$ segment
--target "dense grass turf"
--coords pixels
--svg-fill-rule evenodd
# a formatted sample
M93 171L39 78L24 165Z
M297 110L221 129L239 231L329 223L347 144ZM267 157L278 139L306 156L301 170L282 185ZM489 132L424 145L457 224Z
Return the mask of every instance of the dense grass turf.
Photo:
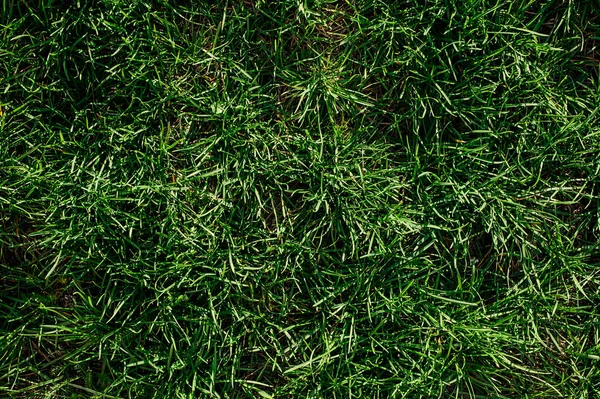
M3 0L0 15L0 396L19 398L186 398L201 397L242 398L597 398L600 391L600 115L599 111L600 1L403 0L185 1Z

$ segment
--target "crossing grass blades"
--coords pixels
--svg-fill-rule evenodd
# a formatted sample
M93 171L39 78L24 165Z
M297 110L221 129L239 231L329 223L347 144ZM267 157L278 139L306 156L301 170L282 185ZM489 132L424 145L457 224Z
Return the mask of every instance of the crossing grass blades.
M592 398L600 392L600 115L599 111L600 5L597 1L312 0L242 1L3 0L0 17L0 396L16 398Z

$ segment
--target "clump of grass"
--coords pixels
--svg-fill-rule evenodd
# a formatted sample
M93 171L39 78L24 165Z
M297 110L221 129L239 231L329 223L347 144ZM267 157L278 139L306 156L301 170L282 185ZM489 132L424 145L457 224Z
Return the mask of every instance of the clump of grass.
M456 397L560 397L587 398L600 390L599 156L600 148L598 74L600 23L594 2L541 2L292 1L135 2L82 0L75 2L3 2L0 17L0 207L0 392L7 397Z

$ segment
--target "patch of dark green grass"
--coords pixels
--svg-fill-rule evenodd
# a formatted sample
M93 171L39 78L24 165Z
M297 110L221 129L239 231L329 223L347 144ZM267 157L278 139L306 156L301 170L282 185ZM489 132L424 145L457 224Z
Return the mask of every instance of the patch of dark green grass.
M323 1L8 1L0 3L0 395L11 397L187 398L204 397L592 398L600 389L600 221L599 8L598 1Z

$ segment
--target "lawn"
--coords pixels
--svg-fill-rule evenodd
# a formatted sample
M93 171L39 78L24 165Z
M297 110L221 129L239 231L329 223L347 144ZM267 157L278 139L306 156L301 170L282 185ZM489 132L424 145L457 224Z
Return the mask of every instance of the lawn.
M2 0L0 10L0 398L549 398L594 399L600 395L600 0L279 0L150 1L130 0Z

